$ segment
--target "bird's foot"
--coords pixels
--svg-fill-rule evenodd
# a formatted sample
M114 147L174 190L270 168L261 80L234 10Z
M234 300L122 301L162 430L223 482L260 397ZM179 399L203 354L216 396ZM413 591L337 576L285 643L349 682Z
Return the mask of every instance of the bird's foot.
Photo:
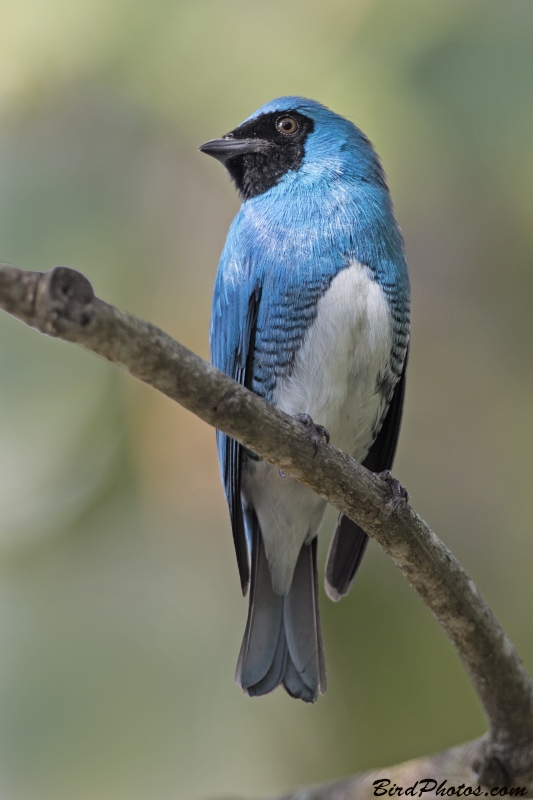
M326 444L329 444L330 436L326 428L321 425L315 424L310 416L304 413L294 415L294 419L295 419L306 427L314 444L314 457L318 451L319 444L324 440Z
M393 477L390 470L386 470L375 474L390 486L392 495L388 517L392 516L402 504L407 504L409 499L409 492L403 487L402 487L398 480Z

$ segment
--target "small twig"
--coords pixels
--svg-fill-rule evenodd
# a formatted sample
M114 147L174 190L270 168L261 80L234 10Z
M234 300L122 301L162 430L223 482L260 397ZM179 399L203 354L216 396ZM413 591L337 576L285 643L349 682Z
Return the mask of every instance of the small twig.
M172 398L211 425L233 437L289 475L299 479L364 528L384 548L435 615L456 648L478 694L491 726L488 735L468 749L478 781L489 786L505 776L507 784L533 781L533 686L516 652L474 584L453 555L406 502L390 515L391 490L388 484L333 446L320 445L315 457L314 444L301 424L233 381L154 326L123 312L95 297L89 281L78 272L62 266L45 273L23 271L7 265L0 265L0 308L44 333L82 346L103 357Z

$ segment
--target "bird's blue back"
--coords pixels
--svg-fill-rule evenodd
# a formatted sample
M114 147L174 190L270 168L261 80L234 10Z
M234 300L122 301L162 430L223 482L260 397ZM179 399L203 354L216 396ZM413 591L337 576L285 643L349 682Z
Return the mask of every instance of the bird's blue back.
M261 297L257 314L250 389L271 401L277 381L290 372L294 357L314 316L317 302L337 274L356 260L367 267L386 295L394 318L392 368L399 375L407 341L409 321L409 285L402 237L396 222L380 163L368 140L356 126L317 103L297 97L284 97L263 106L250 119L274 111L293 108L315 120L315 128L306 141L304 158L298 171L290 171L271 189L244 202L231 226L221 258L214 293L211 333L212 360L215 366L235 377L249 357L250 315L250 298L260 293Z

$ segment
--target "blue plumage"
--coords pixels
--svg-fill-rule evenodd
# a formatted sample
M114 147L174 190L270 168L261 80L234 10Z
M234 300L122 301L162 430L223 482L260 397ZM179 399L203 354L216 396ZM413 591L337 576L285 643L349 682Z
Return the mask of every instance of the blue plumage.
M230 229L218 270L212 310L211 351L213 364L288 413L307 414L330 431L332 442L377 471L391 468L399 429L409 334L409 283L401 233L394 217L384 174L371 144L356 126L318 103L298 97L282 97L262 107L231 133L200 148L224 162L245 200ZM251 581L249 617L236 677L248 694L263 694L282 683L292 695L311 702L326 686L319 621L316 573L316 537L326 503L292 479L288 479L222 434L218 434L220 466L230 511L243 592ZM338 599L349 590L366 545L366 534L341 515L328 560L326 586L331 598Z

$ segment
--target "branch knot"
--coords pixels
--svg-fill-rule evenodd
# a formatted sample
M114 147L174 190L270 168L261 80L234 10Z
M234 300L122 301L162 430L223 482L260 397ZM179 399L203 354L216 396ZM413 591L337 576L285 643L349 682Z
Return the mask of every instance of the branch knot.
M38 284L35 300L35 315L36 327L48 335L57 336L61 331L61 321L85 327L90 323L93 315L92 302L95 296L91 285L87 278L77 271L67 267L59 266L43 274Z

